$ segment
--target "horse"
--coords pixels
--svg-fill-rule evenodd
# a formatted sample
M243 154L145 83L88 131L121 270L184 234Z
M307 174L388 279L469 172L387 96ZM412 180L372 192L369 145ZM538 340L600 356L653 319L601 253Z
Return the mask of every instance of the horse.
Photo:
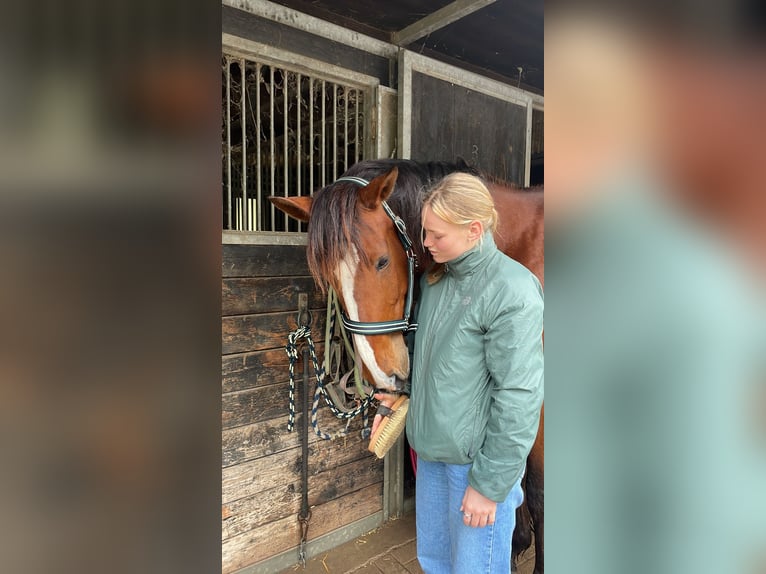
M365 378L381 392L400 393L406 388L410 368L408 351L403 332L408 327L408 307L421 274L434 262L420 240L422 199L427 190L447 174L459 171L481 176L477 170L463 162L416 162L411 160L380 159L361 161L350 168L335 182L317 191L314 196L269 198L274 205L292 217L308 223L307 260L313 277L324 292L331 286L336 292L351 326L396 325L400 328L369 335L362 329L351 329ZM544 284L544 218L542 189L524 190L484 176L499 216L495 242L502 252L526 266ZM533 530L535 534L535 574L543 574L544 482L544 406L538 433L529 457L523 481L525 500L518 510L513 542L513 561L531 545ZM414 273L409 270L410 261L417 261ZM415 238L409 246L405 238Z

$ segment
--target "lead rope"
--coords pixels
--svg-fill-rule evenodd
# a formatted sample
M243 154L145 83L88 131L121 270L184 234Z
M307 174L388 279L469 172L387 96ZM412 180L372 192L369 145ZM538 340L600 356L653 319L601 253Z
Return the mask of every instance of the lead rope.
M354 410L344 411L336 408L324 385L326 374L324 365L320 367L309 325L302 325L288 335L288 341L285 349L289 359L289 408L287 429L290 433L294 429L295 411L295 382L294 375L295 365L298 359L297 343L299 339L306 339L316 379L316 385L311 412L311 424L317 436L325 440L329 440L348 434L350 420L359 414L363 415L363 424L362 435L365 437L369 436L369 417L368 410L373 402L372 396L365 396ZM334 436L323 432L319 428L317 417L319 402L322 396L333 414L337 418L348 421L345 429Z
M311 357L317 383L311 411L311 423L317 436L326 440L332 440L332 436L319 430L317 419L317 414L320 396L324 395L326 402L335 416L348 421L344 430L335 436L340 436L348 433L351 419L361 413L363 417L362 437L368 438L370 432L368 410L373 401L372 396L365 396L356 409L349 411L337 410L324 386L324 379L326 375L325 366L319 366L314 343L311 337L310 324L310 314L307 324L300 324L303 318L299 315L299 327L288 335L288 341L285 349L289 359L289 404L288 431L294 431L295 411L295 364L298 359L298 339L306 339L307 346L302 349L303 367L302 435L302 457L301 461L302 491L301 507L298 517L300 532L299 560L305 569L306 562L306 546L311 512L308 502L308 416L307 407L309 392L309 381L308 358ZM326 346L330 346L336 313L329 314L334 302L337 307L337 300L328 300L328 329L326 333ZM344 343L349 344L344 332ZM329 361L329 353L325 361Z

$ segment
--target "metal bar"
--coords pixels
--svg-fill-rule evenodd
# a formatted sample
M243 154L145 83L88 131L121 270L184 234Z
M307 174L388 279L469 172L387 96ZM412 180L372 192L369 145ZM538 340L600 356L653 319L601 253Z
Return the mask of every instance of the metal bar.
M241 90L240 113L240 119L242 130L242 209L247 211L247 204L246 200L247 194L247 159L246 142L247 138L246 127L246 118L247 118L245 105L246 91L247 87L246 82L245 61L243 57L240 59L241 75ZM243 217L242 223L246 223L246 217Z
M354 112L354 127L355 131L354 144L354 163L357 163L359 160L359 90L355 88L354 93L355 97Z
M338 142L337 135L337 84L333 84L333 160L333 182L338 178L337 169L337 159L338 155L337 142Z
M270 148L270 194L275 196L275 150L274 117L274 67L270 65L270 136L269 140ZM275 232L275 206L271 203L271 223L270 230Z
M343 86L344 102L344 135L344 172L349 169L348 160L348 101L349 91L347 86Z
M377 76L373 76L308 56L292 52L285 52L284 48L228 34L224 32L221 36L222 45L226 53L253 59L254 57L264 65L273 65L278 68L287 67L293 72L299 71L306 75L321 76L329 82L348 83L360 88L378 84L379 80ZM400 49L395 49L394 56L398 53Z
M410 76L413 70L431 77L455 84L486 95L522 106L526 106L529 100L533 100L540 108L544 107L544 97L524 90L503 82L436 60L408 50L401 50L399 60L399 77L401 81L402 71L402 62L407 66Z
M262 194L261 156L261 100L260 96L261 74L261 63L256 63L256 123L255 127L257 159L256 168L257 169L256 176L257 198L255 204L255 211L254 218L256 218L255 225L255 230L262 231L261 214L260 216L263 203Z
M282 69L284 82L283 99L283 118L284 122L283 143L283 149L284 153L283 158L283 173L284 177L283 184L284 189L283 193L284 197L288 197L288 112L288 99L289 91L288 87L289 71ZM284 230L288 232L288 215L284 212Z
M322 172L321 183L322 187L326 187L326 158L325 139L326 124L325 103L326 93L325 88L326 88L324 79L321 83L322 98L321 103L321 110L322 114L321 125L321 174Z
M314 145L314 124L313 126L314 116L313 112L314 110L314 91L313 79L309 76L309 195L313 195L314 186L313 182L314 176L314 157L313 153Z
M411 149L411 129L412 107L412 77L413 71L411 58L413 54L406 50L402 50L399 56L398 67L398 78L397 129L397 157L403 159L410 159Z
M297 122L296 135L296 177L297 195L302 196L301 177L301 154L302 150L301 141L301 80L302 76L299 72L296 76L296 118Z
M233 209L232 200L231 156L231 86L230 67L231 61L227 56L226 61L226 95L227 99L226 116L227 146L226 150L227 158L227 199L228 215L227 219L228 229L232 229L232 213Z
M533 108L531 100L527 105L526 110L525 150L524 155L523 186L525 187L529 187L531 174L531 157L532 139L533 117Z
M399 46L405 46L409 44L470 14L486 6L495 2L495 0L455 0L455 1L419 20L399 31L392 34L392 42Z
M240 10L252 13L269 20L321 37L332 40L353 48L385 57L395 57L397 50L396 46L389 43L310 15L278 4L269 0L222 0L222 4L230 6Z
M397 137L397 125L396 114L397 91L389 88L378 86L366 95L365 108L366 117L365 128L366 135L365 140L365 158L395 157Z
M362 103L360 123L361 121L361 135L360 133L361 142L360 161L370 157L369 150L372 142L368 143L368 132L370 127L377 124L377 119L374 114L378 110L373 106L376 99L376 90L370 89L361 93Z

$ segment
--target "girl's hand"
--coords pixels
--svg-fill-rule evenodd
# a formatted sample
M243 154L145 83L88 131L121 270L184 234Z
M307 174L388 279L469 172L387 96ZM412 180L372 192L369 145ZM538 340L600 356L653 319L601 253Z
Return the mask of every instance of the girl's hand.
M465 492L460 509L463 513L463 521L466 526L477 527L481 528L490 525L494 524L497 503L485 497L471 486L468 486Z
M381 393L372 395L379 400L381 404L386 406L390 408L396 400L396 395L392 395L385 393ZM371 433L374 434L377 428L382 420L382 416L377 413L374 417L371 429Z

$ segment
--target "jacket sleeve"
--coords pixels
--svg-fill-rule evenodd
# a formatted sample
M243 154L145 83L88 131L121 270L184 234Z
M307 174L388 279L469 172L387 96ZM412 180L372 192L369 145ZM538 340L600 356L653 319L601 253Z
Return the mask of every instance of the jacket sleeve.
M512 285L502 289L488 305L485 316L484 354L490 377L490 395L489 416L485 438L473 461L469 476L469 484L486 497L497 502L504 501L513 486L523 474L528 454L536 437L543 398L544 367L542 339L543 321L543 295L538 281L530 274L528 282L521 280L522 286Z

